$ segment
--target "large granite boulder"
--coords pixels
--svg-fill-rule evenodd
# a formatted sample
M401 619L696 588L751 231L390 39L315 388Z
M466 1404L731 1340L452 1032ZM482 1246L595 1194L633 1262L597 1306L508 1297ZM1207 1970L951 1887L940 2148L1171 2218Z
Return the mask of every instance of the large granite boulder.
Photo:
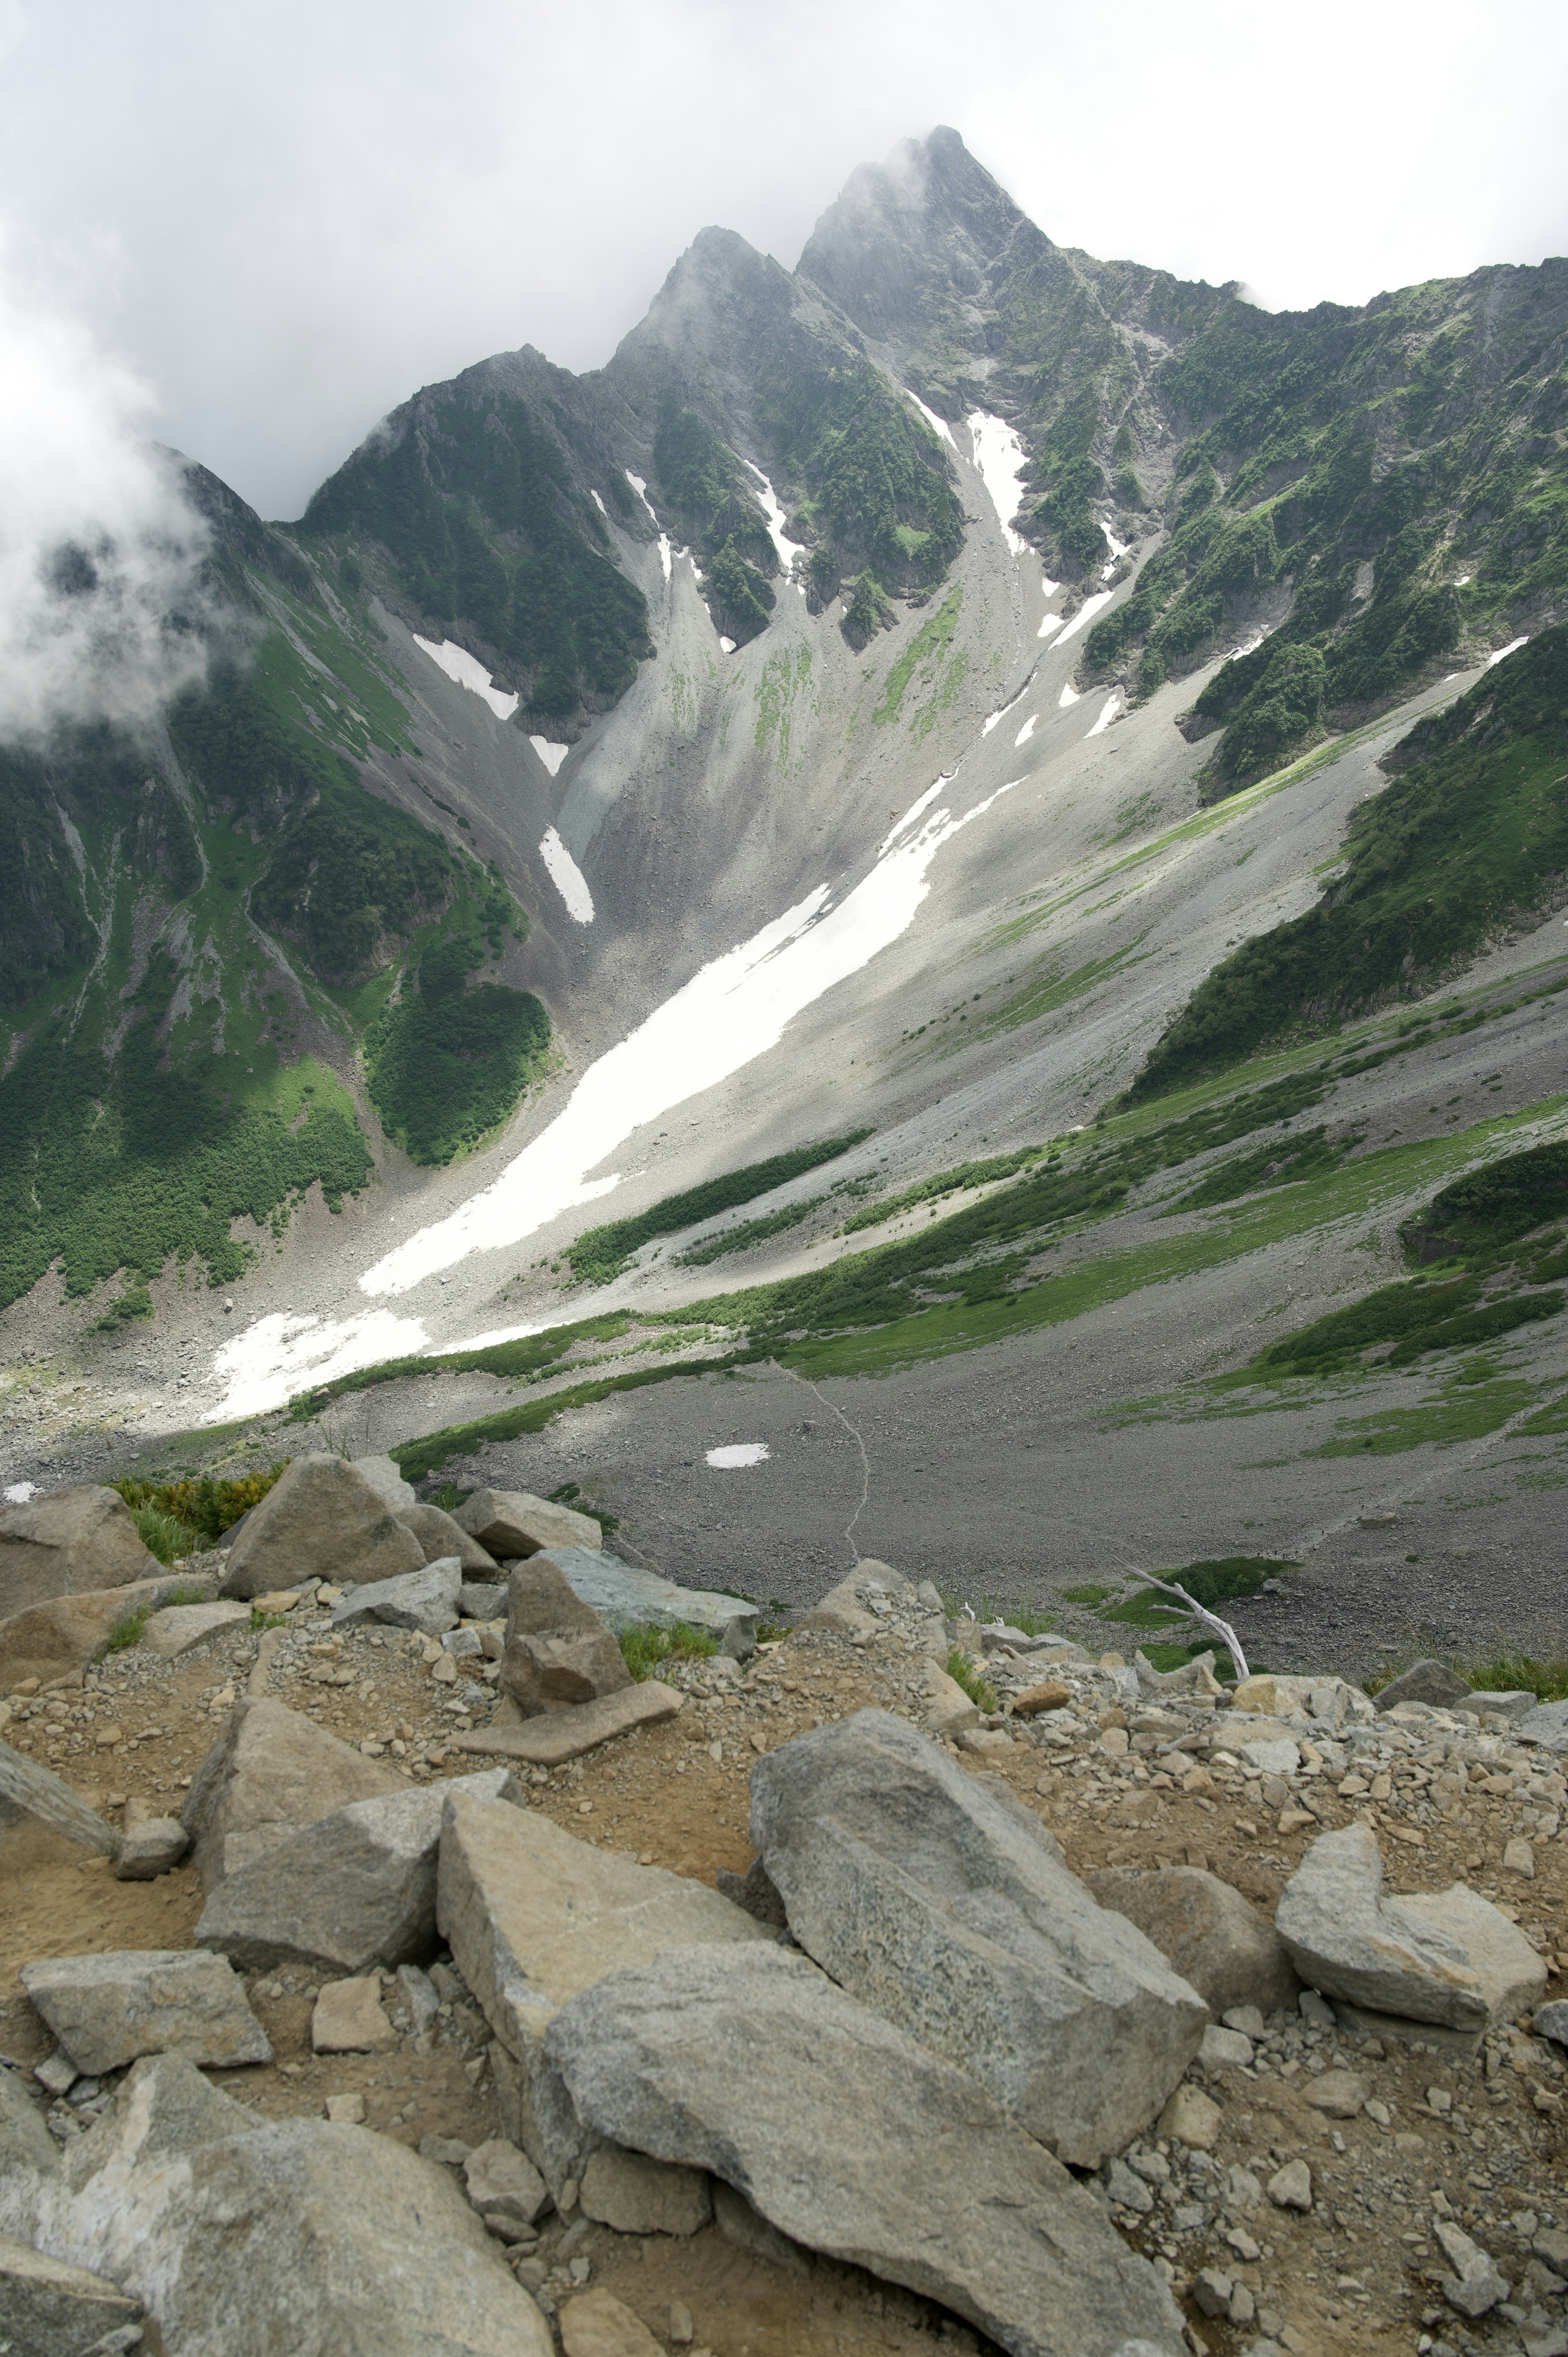
M80 1592L114 1588L156 1577L161 1566L139 1536L132 1513L116 1491L96 1485L79 1485L36 1497L24 1503L0 1503L0 1619L7 1619L37 1604Z
M551 1555L542 1553L516 1566L509 1579L506 1640L498 1683L525 1718L602 1699L629 1687L632 1682L616 1635L594 1609L583 1602Z
M498 1561L527 1558L544 1549L559 1547L598 1549L602 1544L602 1529L597 1520L530 1493L481 1489L471 1495L457 1510L455 1519Z
M747 1644L755 1641L757 1609L744 1599L720 1592L687 1588L598 1549L574 1545L552 1547L532 1560L542 1567L545 1560L557 1568L578 1597L615 1631L651 1623L666 1627L684 1624L719 1635L733 1634Z
M1181 2318L1155 2269L1124 2246L1100 2204L969 2075L848 1996L803 1958L768 1944L669 1950L653 1964L600 1980L560 2011L546 2034L545 2053L584 2128L614 2144L720 2177L787 2237L944 2304L1017 2357L1113 2357L1132 2344L1149 2357L1175 2357L1184 2347Z
M1471 1706L1473 1691L1467 1681L1438 1660L1426 1658L1412 1665L1373 1696L1373 1709L1381 1716L1403 1702L1414 1702L1443 1708Z
M1085 1878L1099 1904L1126 1917L1154 1943L1175 1971L1197 1990L1217 2019L1235 2007L1250 2005L1264 2015L1294 2007L1301 1984L1273 1923L1238 1891L1207 1870L1184 1866L1147 1871L1135 1867L1111 1867L1089 1874Z
M27 1678L37 1676L43 1684L82 1670L101 1652L113 1632L144 1614L156 1612L170 1592L208 1586L187 1574L163 1570L149 1555L155 1575L119 1586L63 1595L30 1607L0 1622L0 1690L7 1690Z
M145 2055L177 2051L204 2067L228 2067L272 2061L271 2046L230 1964L222 1957L185 1951L120 1951L42 1960L21 1966L18 1975L34 2007L79 2070L94 2077Z
M413 1533L422 1547L427 1564L456 1555L461 1565L465 1581L501 1582L501 1575L494 1556L450 1514L434 1505L417 1501L396 1508L397 1519Z
M1202 1999L1126 1917L1108 1910L997 1797L935 1745L891 1714L868 1709L779 1748L752 1770L751 1834L800 1945L847 1991L975 2078L1026 2128L1072 2165L1096 2168L1153 2121L1197 2052L1208 2013Z
M209 1893L228 1875L252 1863L305 1827L355 1802L406 1789L405 1780L388 1765L371 1760L304 1717L268 1696L240 1703L193 1780L180 1813L204 1887Z
M339 1585L380 1582L422 1568L425 1558L420 1542L399 1520L379 1488L349 1460L328 1453L295 1457L277 1482L248 1514L229 1550L222 1593L244 1599L295 1587L311 1576Z

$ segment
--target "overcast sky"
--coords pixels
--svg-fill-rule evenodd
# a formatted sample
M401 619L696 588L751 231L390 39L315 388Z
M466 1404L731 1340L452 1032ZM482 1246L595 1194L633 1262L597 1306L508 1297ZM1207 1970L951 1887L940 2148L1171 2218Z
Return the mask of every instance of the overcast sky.
M1273 307L1363 299L1387 286L1568 251L1568 175L1563 168L1568 11L1557 5L1321 0L1312 7L1128 0L1112 9L1038 0L79 0L45 6L0 0L0 255L12 319L45 306L72 322L50 348L80 350L81 334L146 384L154 429L220 473L266 514L289 517L380 416L419 385L527 340L575 370L602 364L699 227L720 221L792 265L814 220L855 163L946 120L1051 237L1102 255L1128 255L1194 277L1244 279Z

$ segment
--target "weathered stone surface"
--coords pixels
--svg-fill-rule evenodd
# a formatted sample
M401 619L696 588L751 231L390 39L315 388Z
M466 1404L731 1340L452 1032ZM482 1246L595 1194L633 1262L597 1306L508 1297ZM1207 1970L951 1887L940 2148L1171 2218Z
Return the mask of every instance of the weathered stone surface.
M1444 1892L1402 1895L1396 1903L1402 1911L1446 1934L1461 1946L1472 1969L1479 1978L1489 2026L1514 2019L1521 2013L1534 2009L1545 1989L1547 1966L1525 1935L1496 1907L1466 1884L1455 1884Z
M485 1622L502 1618L507 1610L508 1590L505 1581L484 1582L467 1573L458 1595L459 1616L466 1620Z
M195 1584L188 1575L159 1571L158 1576L112 1587L65 1595L20 1611L0 1624L0 1690L6 1690L32 1676L46 1684L87 1667L114 1630L146 1608L156 1610L168 1591Z
M1097 2202L970 2077L845 1995L805 1960L772 1944L668 1951L654 1965L602 1979L561 2011L548 2031L545 2049L584 2124L611 2141L723 2177L790 2238L940 2301L1020 2357L1110 2357L1133 2339L1168 2357L1183 2349L1181 2320L1154 2268L1126 2250Z
M436 1636L456 1627L458 1619L457 1598L462 1583L462 1569L456 1556L440 1559L396 1577L360 1586L341 1598L332 1609L333 1630L375 1622Z
M1540 2007L1534 2017L1532 2028L1537 2035L1552 2040L1568 2050L1568 2000L1558 2000Z
M458 1510L455 1519L498 1560L530 1557L543 1549L599 1549L603 1544L601 1527L596 1520L529 1493L484 1489L475 1492Z
M1266 2189L1270 2199L1277 2207L1309 2212L1313 2206L1313 2188L1310 2169L1305 2161L1298 2158L1286 2163L1270 2179Z
M320 2120L256 2121L246 2115L244 2131L199 2144L189 2166L148 2166L145 2154L91 2178L69 2196L48 2189L38 2240L56 2257L91 2266L146 2304L168 2349L200 2357L552 2357L553 2342L542 2319L451 2178L386 2136ZM116 2101L134 2148L135 2117L145 2098L130 2080Z
M1195 1988L1217 2018L1243 2004L1255 2007L1262 2015L1294 2007L1299 1986L1297 1975L1273 1924L1238 1891L1204 1869L1182 1867L1146 1871L1133 1867L1105 1868L1085 1878L1098 1902L1132 1921L1162 1953L1174 1970Z
M1066 1706L1072 1699L1070 1689L1059 1681L1047 1681L1026 1690L1016 1696L1014 1705L1015 1715L1027 1717L1054 1712Z
M437 1918L458 1970L503 2044L521 2058L536 2043L557 2008L605 1974L648 1963L664 1947L710 1943L769 1943L770 1932L715 1891L660 1868L639 1867L566 1835L540 1813L453 1792L447 1799L440 1847Z
M701 2170L674 2165L607 2145L592 2153L584 2170L580 2189L580 2202L586 2216L625 2233L688 2236L700 2231L713 2217L709 2178Z
M96 2076L145 2055L178 2050L195 2062L214 2068L272 2061L272 2048L227 1960L199 1952L123 1951L38 1961L20 1967L19 1978L35 2007L81 2071Z
M116 1491L95 1485L80 1485L36 1497L25 1504L0 1503L0 1619L9 1618L35 1605L79 1592L109 1589L156 1577L161 1566L141 1539L130 1511Z
M594 1702L534 1717L520 1726L497 1725L448 1740L447 1749L513 1759L542 1766L558 1765L637 1727L661 1722L678 1714L685 1700L679 1691L650 1679Z
M1141 1649L1134 1652L1133 1664L1141 1695L1152 1701L1180 1699L1211 1701L1226 1692L1214 1674L1214 1654L1211 1650L1195 1656L1191 1661L1168 1672L1160 1672L1152 1665Z
M166 1607L156 1612L149 1620L141 1641L145 1652L163 1658L174 1658L221 1629L246 1624L250 1618L250 1606L238 1600L216 1599L209 1603Z
M323 1985L313 2009L311 2028L312 2048L315 2052L372 2052L387 2050L397 2045L397 2036L381 2004L380 1983L374 1975L350 1977Z
M923 1715L927 1727L933 1736L949 1738L979 1724L980 1708L941 1665L932 1659L925 1666L926 1696Z
M188 1835L178 1819L161 1816L145 1818L127 1827L121 1840L112 1868L116 1878L123 1880L154 1879L177 1864L188 1847Z
M363 1456L352 1460L353 1469L402 1520L406 1520L405 1509L417 1507L416 1493L402 1474L394 1460L387 1454Z
M598 1613L580 1598L552 1554L542 1553L514 1568L509 1582L506 1640L498 1683L525 1718L593 1702L627 1690L632 1682L616 1636Z
M1197 2150L1211 2150L1219 2136L1223 2117L1222 2107L1198 2087L1186 2082L1174 2091L1160 2115L1158 2128L1159 2136L1172 2139Z
M144 2313L141 2303L102 2276L48 2256L9 2235L0 2234L0 2351L16 2351L18 2357L91 2357L108 2334L140 2324Z
M98 1854L113 1858L120 1852L121 1837L74 1790L52 1771L0 1741L0 1824L7 1810L16 1811Z
M371 1760L283 1704L264 1696L237 1705L223 1733L197 1772L181 1812L181 1821L190 1835L204 1889L209 1892L229 1874L248 1866L307 1825L355 1802L407 1788L392 1768Z
M330 1453L296 1457L274 1486L251 1512L228 1554L224 1594L247 1598L295 1586L310 1576L336 1583L379 1583L421 1568L424 1552L413 1532L403 1526L375 1486L351 1463Z
M1253 2040L1246 2033L1210 2023L1204 2030L1197 2059L1205 2069L1212 2072L1251 2068L1254 2058Z
M59 2167L59 2149L48 2134L41 2115L14 2072L0 2067L0 2182L27 2171L48 2177Z
M1557 1751L1568 1751L1568 1699L1541 1705L1528 1712L1516 1722L1515 1732L1518 1738Z
M504 2137L494 2137L472 2150L462 2164L468 2200L492 2233L514 2238L521 2230L531 2225L550 2204L551 2195L541 2175L517 2146Z
M1510 1943L1515 1939L1534 1967L1538 1990L1545 1975L1533 1952L1489 1904L1460 1885L1441 1895L1391 1899L1381 1896L1382 1863L1375 1836L1366 1825L1353 1824L1318 1837L1283 1890L1275 1924L1299 1974L1312 1987L1361 2008L1473 2033L1491 2020L1494 1993L1513 1991L1509 1960L1522 1965ZM1470 1947L1490 1957L1485 1976Z
M710 2180L715 2223L724 2238L736 2248L788 2273L806 2273L816 2264L813 2255L805 2246L781 2233L739 2191L717 2177Z
M760 1922L780 1930L787 1924L787 1914L782 1899L768 1874L762 1858L755 1858L744 1877L722 1867L715 1871L715 1886L720 1892Z
M1380 1716L1404 1702L1416 1702L1440 1707L1467 1705L1473 1693L1467 1682L1438 1660L1418 1661L1373 1696L1374 1710Z
M1126 1918L1101 1908L1082 1884L986 1788L912 1728L888 1713L868 1710L787 1744L759 1761L752 1773L751 1836L784 1900L794 1937L846 1990L976 2077L1032 2133L1073 2164L1094 2168L1148 2125L1197 2050L1207 2012L1202 2000Z
M446 1797L455 1790L489 1801L517 1791L508 1770L496 1768L459 1779L394 1790L332 1812L228 1876L211 1891L195 1931L197 1944L222 1954L243 1972L296 1966L316 1974L350 1976L428 1958L435 1947L436 1863Z
M84 2136L71 2141L65 2157L65 2176L72 2190L80 2190L92 2177L112 2167L117 2174L142 2161L165 2160L249 2130L255 2126L255 2115L209 2083L185 2053L170 2051L137 2060L123 2083L114 2104Z
M634 2312L603 2287L581 2293L564 2302L560 2313L560 2328L565 2357L662 2357L660 2344Z
M465 1580L484 1579L503 1586L501 1573L493 1556L454 1516L431 1504L418 1502L396 1508L397 1519L412 1531L423 1548L426 1563L456 1556L462 1566Z
M601 1551L575 1545L553 1547L545 1551L581 1600L614 1630L652 1622L664 1626L684 1623L722 1636L738 1619L755 1638L757 1609L739 1598L718 1592L683 1587Z
M1453 2221L1435 2220L1433 2230L1454 2272L1443 2280L1444 2296L1457 2311L1472 2319L1478 2319L1509 2297L1509 2287L1490 2255Z
M1307 2083L1304 2091L1305 2104L1333 2118L1349 2119L1358 2115L1369 2093L1368 2082L1357 2072L1342 2069L1330 2069Z

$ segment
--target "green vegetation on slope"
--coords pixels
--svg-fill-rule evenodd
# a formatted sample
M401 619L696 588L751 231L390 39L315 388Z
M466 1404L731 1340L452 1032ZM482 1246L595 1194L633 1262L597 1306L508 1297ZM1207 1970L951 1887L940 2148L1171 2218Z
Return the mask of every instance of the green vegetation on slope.
M1345 871L1313 909L1242 945L1213 969L1154 1049L1128 1095L1138 1103L1294 1037L1329 1029L1391 999L1416 995L1479 950L1502 925L1527 918L1552 896L1568 870L1568 625L1545 631L1491 672L1444 712L1421 722L1386 759L1392 782L1355 812L1347 837Z
M576 1282L606 1283L621 1273L639 1248L658 1236L675 1232L755 1199L843 1154L872 1134L867 1128L778 1155L660 1200L641 1213L585 1232L569 1249L568 1259Z
M798 517L802 533L829 550L840 574L868 572L886 590L930 585L940 579L962 543L964 516L942 447L926 422L901 400L882 373L865 362L817 358L780 362L763 372L758 388L758 412L786 472L806 489Z
M532 715L553 718L613 703L631 682L639 658L650 652L645 599L617 567L596 511L573 480L562 440L548 417L473 372L421 394L399 410L314 494L299 529L307 542L355 533L380 543L396 563L403 588L420 612L447 629L467 629L499 659Z
M365 1051L368 1088L387 1132L420 1164L444 1166L510 1114L549 1047L551 1029L545 1010L534 995L489 982L468 989L465 978L483 962L483 946L471 936L458 936L428 950L404 979L403 996L388 1005L366 1034Z
M748 1250L806 1222L828 1198L816 1197L782 1207L777 1211L724 1232L710 1242L675 1256L677 1265L704 1265L721 1258Z
M654 469L662 492L703 557L706 597L718 627L739 644L746 643L765 628L776 599L768 579L779 571L777 554L763 512L746 479L740 462L706 421L667 396L661 405L653 450Z

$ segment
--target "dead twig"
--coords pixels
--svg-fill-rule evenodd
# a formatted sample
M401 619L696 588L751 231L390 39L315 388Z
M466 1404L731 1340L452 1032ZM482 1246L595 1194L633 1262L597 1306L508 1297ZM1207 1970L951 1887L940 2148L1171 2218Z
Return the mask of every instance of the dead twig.
M1233 1627L1199 1603L1178 1585L1160 1579L1133 1566L1125 1566L1128 1574L1147 1585L1178 1599L1186 1605L1192 1616L1219 1635L1230 1653L1239 1682L1246 1679L1250 1674L1243 1648Z

